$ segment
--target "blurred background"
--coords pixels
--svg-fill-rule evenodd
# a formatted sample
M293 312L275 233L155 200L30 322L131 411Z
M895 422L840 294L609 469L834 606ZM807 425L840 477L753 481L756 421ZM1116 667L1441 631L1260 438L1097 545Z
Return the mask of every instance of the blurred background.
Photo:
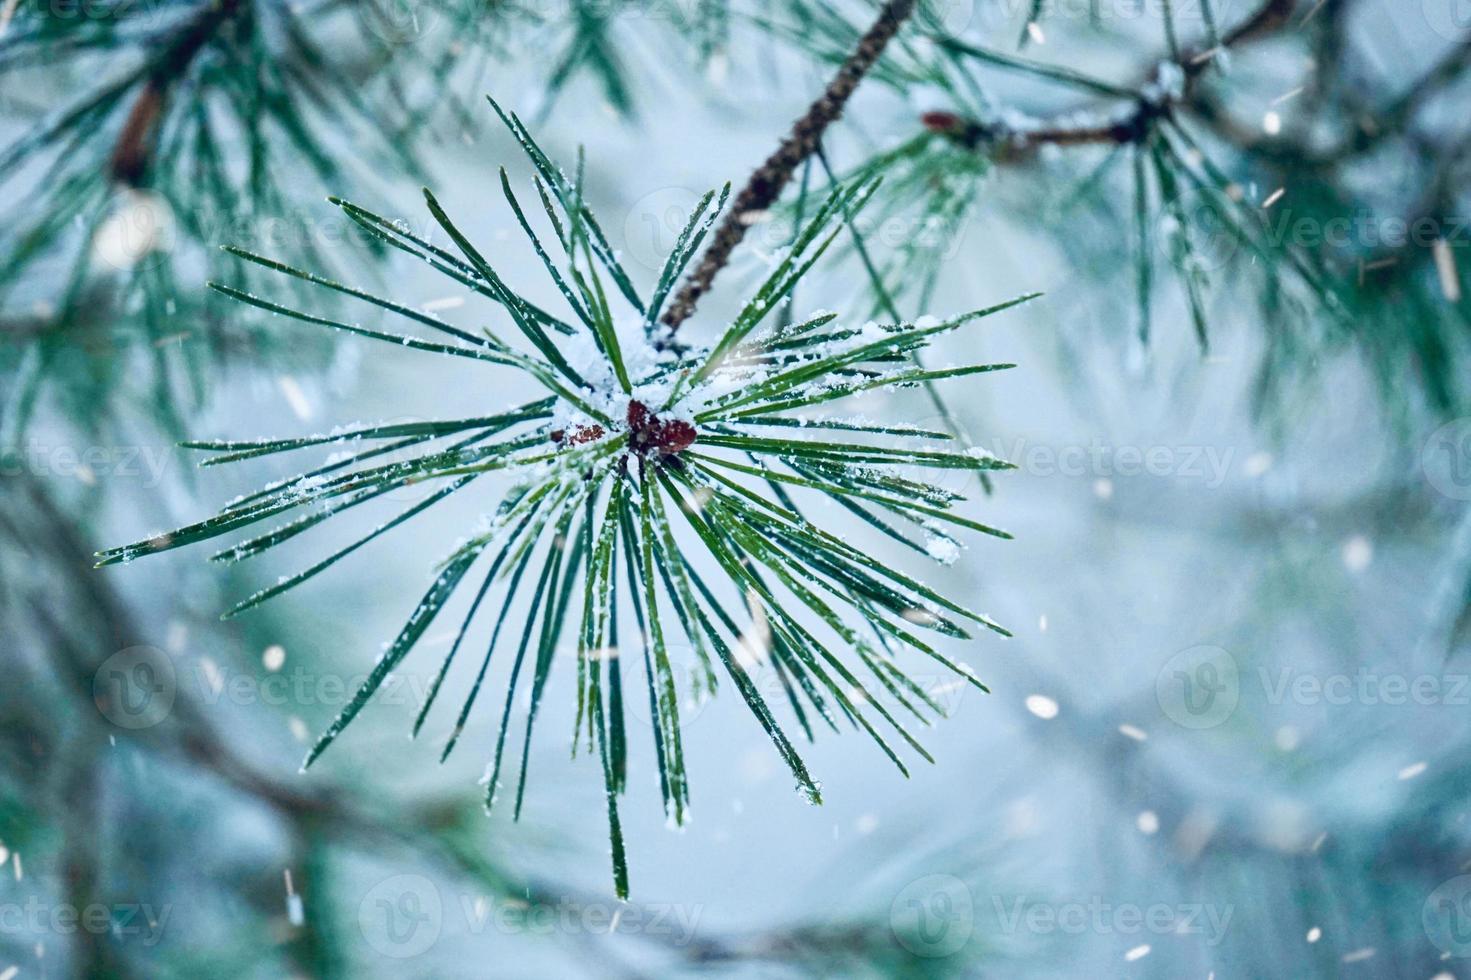
M848 320L955 313L1040 290L1045 296L953 340L944 355L1020 366L943 388L943 413L919 390L868 399L862 413L960 426L974 443L1018 464L987 487L957 479L974 517L1016 536L978 541L931 582L1015 632L946 646L990 686L989 696L920 665L915 677L951 715L922 734L936 761L904 779L865 738L822 736L802 749L825 803L807 806L738 697L681 704L695 821L682 832L664 827L646 718L630 707L630 792L622 807L634 896L619 903L608 882L604 798L595 759L569 757L571 671L554 669L522 820L480 806L496 713L483 705L449 764L436 764L446 729L406 738L454 628L441 623L309 774L298 765L413 608L442 552L490 503L456 497L269 606L221 623L223 609L352 539L344 527L248 563L213 563L201 548L94 571L92 552L198 519L288 470L269 461L203 471L180 439L303 435L358 421L410 421L495 411L517 395L496 372L291 324L206 291L208 278L251 288L264 273L215 249L234 243L474 324L483 313L456 283L367 239L324 197L339 193L430 235L419 187L428 185L516 288L558 302L494 184L531 171L481 95L521 112L550 154L569 168L584 147L589 201L640 286L650 286L698 196L728 180L739 186L820 90L877 8L790 0L389 0L9 0L0 11L0 643L0 977L640 976L1471 976L1471 659L1471 401L1467 392L1467 106L1471 7L1461 0L946 0L916 12L800 176L813 187L876 169L886 177L873 205L797 290L794 313L832 308ZM685 330L710 339L791 237L791 203L763 217ZM359 534L428 494L413 487L360 508ZM849 540L906 568L911 557L857 524ZM475 665L460 663L448 687L469 686Z

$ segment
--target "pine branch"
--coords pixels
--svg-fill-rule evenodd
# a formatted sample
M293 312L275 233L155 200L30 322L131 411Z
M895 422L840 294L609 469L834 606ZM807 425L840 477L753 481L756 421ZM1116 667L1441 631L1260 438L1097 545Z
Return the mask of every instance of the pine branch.
M1295 5L1295 0L1266 0L1255 13L1222 37L1220 47L1229 48L1243 42L1259 40L1270 35L1285 26Z
M902 708L929 723L894 681L918 688L890 658L898 647L919 652L983 691L973 672L910 630L963 639L974 626L1007 636L1005 628L804 518L778 483L834 503L943 566L957 559L961 529L1009 539L1010 535L957 512L964 498L922 477L925 471L984 473L1013 467L980 449L931 448L923 441L950 437L919 428L821 416L828 402L1010 368L1010 364L973 364L926 371L912 362L936 340L1032 297L951 318L845 329L824 313L796 325L772 316L877 186L875 177L836 186L711 349L653 347L661 304L726 203L708 194L692 215L647 302L634 288L584 199L579 166L575 182L549 158L517 116L494 106L537 170L535 184L563 262L554 261L503 174L502 193L573 316L565 322L515 293L427 189L426 204L460 258L359 207L335 201L356 223L497 302L530 348L520 351L489 331L474 334L402 303L237 248L233 254L284 276L385 311L454 342L430 341L333 319L223 284L211 284L230 297L296 322L524 374L547 390L543 398L496 414L428 423L356 426L323 436L188 443L215 456L207 465L351 444L356 450L237 499L211 518L98 555L108 565L250 529L255 535L215 554L217 562L243 562L399 487L432 487L425 500L317 563L244 600L232 615L298 588L360 547L490 473L514 480L495 510L449 553L392 644L306 757L309 767L358 716L484 559L490 566L459 635L464 638L487 590L510 574L492 642L440 758L447 757L464 730L508 610L534 580L505 695L485 804L494 804L519 680L529 673L532 687L513 813L521 813L532 729L561 636L577 634L579 737L583 717L603 768L615 891L626 898L629 881L617 799L626 789L627 738L621 708L619 581L625 574L647 681L659 782L667 815L677 825L688 819L689 787L668 638L682 635L701 658L703 692L715 690L717 659L812 804L821 793L737 654L753 642L694 570L701 551L770 638L756 656L795 677L824 718L847 717L906 775L908 770L880 723L927 761L934 761L880 697L870 697L845 660L857 657ZM460 644L449 650L414 727L419 730ZM638 316L624 332L609 300L621 295ZM383 463L385 453L412 448L409 458ZM792 438L802 428L822 435Z
M751 176L718 229L699 265L693 270L661 321L671 335L692 313L745 234L751 218L774 205L799 165L814 153L826 129L840 117L850 96L915 8L915 0L888 0L868 32L863 36L820 97L796 123L776 151Z
M109 173L113 180L133 186L141 185L153 153L154 143L170 90L216 33L241 10L243 0L218 0L203 10L182 28L154 62L144 85L124 122L109 163Z
M1266 0L1256 12L1222 37L1217 45L1203 50L1180 49L1173 43L1171 56L1158 64L1146 76L1160 88L1138 95L1135 109L1125 117L1098 125L1061 124L1018 130L999 122L987 124L944 113L929 113L924 121L929 128L948 134L969 147L1010 141L1028 149L1040 146L1124 145L1139 144L1151 133L1156 122L1191 100L1196 85L1216 57L1233 47L1266 39L1287 24L1295 0ZM946 40L941 43L955 52L991 60L995 55L956 40ZM1040 75L1051 67L1009 58L1013 67ZM1177 72L1181 81L1177 91L1168 91L1162 84L1170 72ZM1127 91L1110 85L1090 85L1111 96ZM1070 81L1082 85L1085 80L1071 76Z
M130 748L150 760L183 770L187 777L220 786L230 800L247 799L280 822L292 839L308 839L330 849L327 857L382 854L386 848L487 894L551 911L570 902L588 905L604 904L604 898L573 881L512 871L498 851L486 849L473 821L478 807L462 805L454 796L395 805L381 799L369 800L349 783L281 778L244 752L238 740L226 737L217 712L182 692L164 724L131 731ZM33 603L44 660L56 685L75 701L85 703L94 697L93 684L103 658L129 642L144 642L150 634L107 578L75 572L87 566L86 534L37 476L22 471L0 511L6 547L29 561L71 571L64 588L47 603ZM78 732L67 729L70 760L52 759L70 778L52 788L66 790L69 805L55 807L62 825L78 832L66 834L65 878L82 907L97 899L101 868L97 843L112 829L109 812L86 803L96 797L95 778L109 766L108 737L117 733L99 711L77 713ZM849 936L805 936L802 923L755 933L722 934L703 930L695 943L682 943L663 930L638 930L625 933L648 950L677 962L724 961L808 942L814 955L849 946ZM144 977L156 971L137 972L121 947L78 930L79 951L96 976ZM293 942L335 945L328 918L306 915L312 927L293 931ZM903 954L884 937L861 949L872 958ZM601 945L588 953L588 966L606 967L607 949ZM323 899L323 888L307 886L305 895ZM887 937L873 922L866 932ZM11 729L20 731L16 717L10 717Z

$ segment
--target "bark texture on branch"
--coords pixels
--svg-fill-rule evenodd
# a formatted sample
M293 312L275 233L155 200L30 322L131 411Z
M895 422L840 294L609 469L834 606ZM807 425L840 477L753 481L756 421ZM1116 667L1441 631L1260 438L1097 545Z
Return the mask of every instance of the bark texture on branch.
M1217 46L1208 49L1182 51L1178 57L1155 66L1151 79L1158 79L1163 68L1173 66L1183 74L1183 93L1153 99L1140 98L1132 112L1123 117L1093 125L1061 124L1016 132L998 124L989 125L943 112L926 113L921 120L931 130L944 133L964 145L971 148L1007 141L1015 142L1014 155L1044 145L1068 147L1086 145L1128 145L1138 143L1147 136L1156 120L1171 113L1178 106L1192 101L1200 78L1216 57L1226 50L1264 40L1287 26L1297 0L1263 0L1260 6L1246 19L1223 36Z
M751 214L764 211L775 204L798 166L815 151L826 128L841 116L848 99L913 10L916 0L887 0L875 22L859 42L820 97L795 124L780 146L754 173L734 201L702 257L661 319L672 334L692 313L745 234Z
M184 26L158 55L147 75L147 79L125 120L109 162L109 173L113 180L131 186L139 186L143 183L152 157L169 92L200 52L224 25L240 11L243 0L215 0Z

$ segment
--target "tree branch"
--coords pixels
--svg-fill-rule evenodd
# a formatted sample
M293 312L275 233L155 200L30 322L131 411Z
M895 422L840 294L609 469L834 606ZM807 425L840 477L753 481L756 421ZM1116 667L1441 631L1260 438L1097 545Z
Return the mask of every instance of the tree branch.
M242 6L242 0L213 0L182 28L156 59L138 96L125 120L109 163L109 173L114 180L133 186L141 184L148 167L169 91L199 53L223 25L235 16Z
M700 298L709 290L717 273L726 265L735 247L743 238L751 217L774 205L798 166L814 152L826 128L841 116L847 100L913 10L916 0L888 0L872 25L823 92L796 123L776 151L752 174L718 229L697 267L693 270L661 320L671 334L693 313Z
M1005 141L1016 144L1018 148L1030 148L1042 145L1072 146L1085 145L1125 145L1139 142L1146 136L1155 120L1167 115L1178 105L1189 101L1196 83L1215 58L1232 47L1265 39L1286 25L1296 0L1263 0L1261 6L1249 17L1224 35L1217 46L1202 50L1187 50L1158 64L1150 77L1157 80L1166 67L1175 67L1184 75L1184 90L1178 96L1165 93L1156 98L1140 97L1133 112L1114 121L1092 125L1060 124L1025 130L1016 130L1000 124L984 124L943 112L927 113L922 120L931 130L946 133L968 147Z

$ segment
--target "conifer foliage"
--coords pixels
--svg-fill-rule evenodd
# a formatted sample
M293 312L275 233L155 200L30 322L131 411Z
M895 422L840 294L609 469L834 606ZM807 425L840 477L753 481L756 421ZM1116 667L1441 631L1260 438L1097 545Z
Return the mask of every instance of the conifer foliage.
M961 513L964 498L925 474L1002 470L1011 465L940 430L827 412L833 405L863 395L1002 370L1008 363L921 368L915 358L936 340L1032 297L949 318L845 326L829 311L796 321L777 312L877 186L876 178L837 185L801 228L760 286L709 346L692 346L659 321L667 300L726 203L730 187L705 195L686 224L651 292L640 292L582 199L582 164L570 178L548 158L519 118L492 104L533 164L540 233L502 169L501 191L567 308L560 315L539 307L508 285L426 189L427 208L455 248L443 248L356 204L333 200L352 221L498 306L520 338L462 328L412 307L237 248L237 257L399 317L411 332L397 333L303 310L221 283L216 290L282 318L524 374L545 390L541 398L474 418L343 428L313 437L189 442L211 465L323 448L338 455L232 503L209 519L99 554L102 564L117 563L250 529L254 535L214 555L231 564L258 555L349 509L413 483L433 488L426 497L357 541L242 601L229 616L279 596L469 485L501 481L499 505L446 554L428 588L354 697L309 751L308 766L345 730L465 583L473 597L413 726L423 728L450 670L479 619L494 620L473 684L454 718L441 758L452 752L480 694L494 653L513 658L488 778L487 807L497 799L515 696L525 674L531 687L513 803L518 816L524 800L531 733L554 665L575 648L577 721L572 746L595 753L603 771L617 893L627 896L628 878L617 805L627 783L626 699L647 698L663 803L672 824L686 822L690 799L670 645L682 635L698 659L693 695L708 696L725 679L736 688L811 803L821 802L820 789L752 677L760 669L773 669L803 730L846 722L863 729L901 771L908 772L894 740L929 760L901 715L926 723L940 706L900 665L900 653L929 657L984 691L970 667L947 656L934 637L966 637L975 626L1006 636L1001 626L804 516L798 497L825 501L942 565L954 561L963 532L1010 536ZM625 688L623 656L642 658L647 691Z

